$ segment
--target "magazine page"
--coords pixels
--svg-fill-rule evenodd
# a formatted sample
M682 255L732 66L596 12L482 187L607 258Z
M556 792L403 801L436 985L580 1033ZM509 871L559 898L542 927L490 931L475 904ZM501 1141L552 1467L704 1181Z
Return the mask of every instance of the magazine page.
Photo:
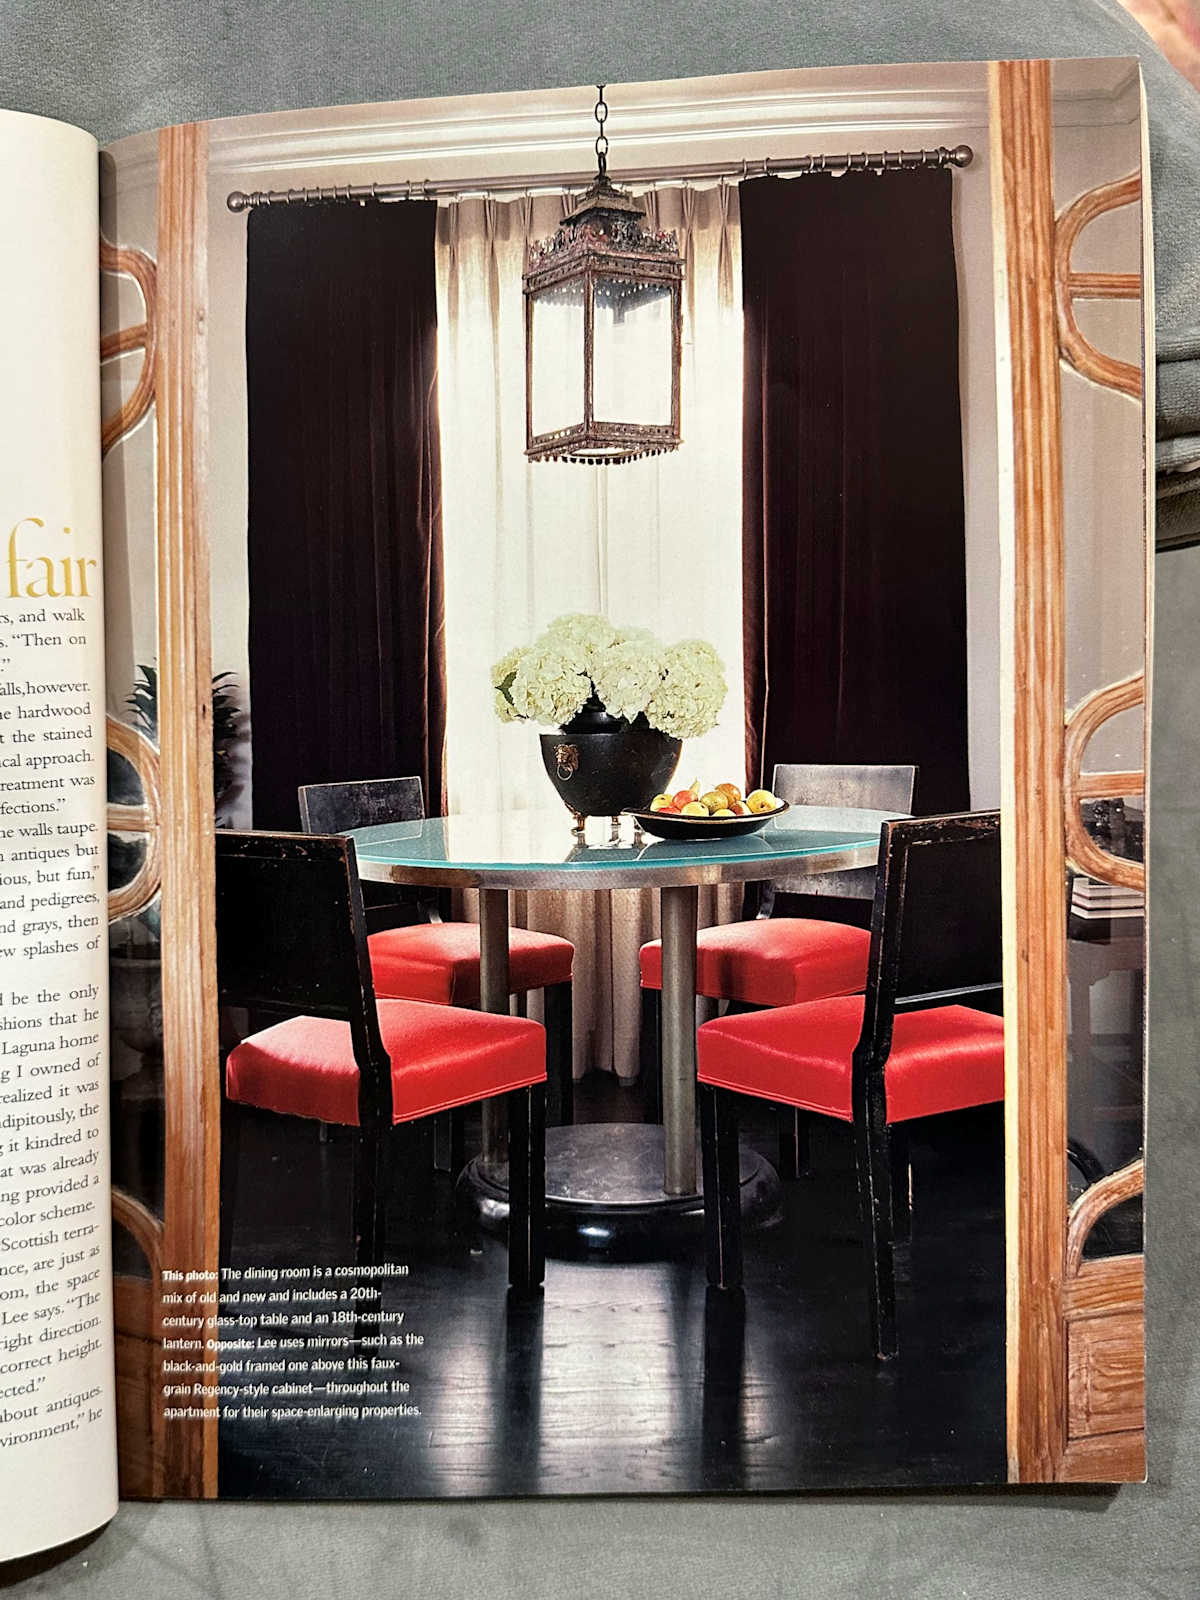
M99 438L96 142L66 124L8 112L0 114L0 190L6 242L0 263L0 332L4 379L0 394L0 531L4 543L0 573L0 1558L20 1556L93 1530L116 1511L116 1466L109 1209L108 972L105 908L104 688Z
M112 965L122 1482L130 1493L251 1500L824 1490L1144 1476L1142 1240L1146 580L1142 104L1137 63L1115 60L820 69L305 111L174 128L118 143L104 155L106 414L117 418L104 469L108 711L117 728Z

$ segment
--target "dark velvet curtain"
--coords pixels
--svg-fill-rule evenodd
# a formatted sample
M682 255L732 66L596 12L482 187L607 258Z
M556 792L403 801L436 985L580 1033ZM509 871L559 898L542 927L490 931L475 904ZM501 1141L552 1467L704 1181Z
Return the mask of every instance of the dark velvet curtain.
M254 209L248 217L246 329L249 481L249 641L254 823L258 828L298 828L297 786L304 783L420 774L429 812L441 810L445 703L440 461L437 404L434 202L307 204Z
M769 779L774 762L915 763L920 767L917 806L925 813L968 807L965 563L956 273L951 221L953 176L945 170L911 170L885 174L752 180L740 185L745 326L744 495L744 611L747 772Z

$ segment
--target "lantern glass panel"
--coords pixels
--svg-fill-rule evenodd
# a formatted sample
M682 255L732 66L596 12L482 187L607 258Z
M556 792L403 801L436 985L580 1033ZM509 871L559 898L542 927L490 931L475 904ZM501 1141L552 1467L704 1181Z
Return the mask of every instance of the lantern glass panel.
M569 281L540 289L531 296L531 418L533 435L540 436L583 423L584 413L584 291L581 282Z
M594 297L593 415L599 421L669 426L672 420L673 328L673 299L671 285L603 277L596 279Z

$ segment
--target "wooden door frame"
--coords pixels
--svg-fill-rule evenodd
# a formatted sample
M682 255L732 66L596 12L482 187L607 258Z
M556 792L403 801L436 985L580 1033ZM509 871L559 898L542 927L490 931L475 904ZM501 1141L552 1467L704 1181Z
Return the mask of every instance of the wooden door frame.
M160 1371L163 1271L212 1274L193 1286L213 1294L203 1337L216 1336L219 1223L220 1097L216 987L211 702L210 562L204 495L207 460L207 124L186 124L161 131L157 151L157 263L143 252L101 241L101 270L133 277L142 293L146 319L102 339L102 362L140 348L144 359L131 397L102 424L102 453L106 453L154 408L156 487L156 610L159 750L123 722L107 718L108 746L135 767L144 794L140 806L109 806L108 831L144 836L146 853L134 880L109 894L109 921L132 915L161 895L162 1040L165 1122L163 1218L158 1219L132 1197L114 1189L112 1218L137 1241L150 1267L149 1294L141 1279L116 1279L118 1311L130 1325L117 1328L133 1351L130 1384L150 1384L146 1410L148 1436L119 1438L123 1480L135 1494L206 1499L217 1494L217 1411L205 1404L201 1416L165 1419Z
M220 1086L216 991L214 825L211 723L211 640L208 530L205 509L207 454L207 124L186 124L161 131L158 146L157 237L158 330L155 379L157 462L157 571L161 825L163 1036L165 1119L165 1165L162 1268L214 1274L201 1288L216 1291L219 1234ZM173 1419L163 1431L165 1495L195 1498L217 1495L217 1409L206 1405L202 1419ZM215 1301L208 1308L214 1319L205 1336L216 1334Z
M1097 1184L1069 1212L1066 1179L1067 1121L1066 881L1069 864L1112 882L1144 887L1144 867L1107 856L1090 843L1079 822L1079 798L1144 789L1144 773L1082 774L1085 741L1105 717L1144 699L1144 675L1098 690L1071 713L1066 713L1064 555L1060 360L1066 360L1090 380L1140 399L1143 373L1094 351L1077 331L1071 301L1076 294L1131 297L1142 292L1132 275L1072 273L1069 256L1076 235L1093 215L1139 198L1137 174L1091 191L1056 218L1053 198L1050 62L1009 60L989 67L1001 450L1002 605L1012 625L1002 625L1006 1044L1007 1448L1009 1481L1128 1480L1144 1475L1144 1421L1136 1427L1144 1354L1143 1257L1084 1262L1082 1252L1088 1230L1102 1211L1143 1189L1141 1161ZM1097 1360L1119 1370L1123 1404L1090 1434L1085 1389ZM1152 542L1147 530L1147 606ZM1143 335L1153 334L1149 309Z

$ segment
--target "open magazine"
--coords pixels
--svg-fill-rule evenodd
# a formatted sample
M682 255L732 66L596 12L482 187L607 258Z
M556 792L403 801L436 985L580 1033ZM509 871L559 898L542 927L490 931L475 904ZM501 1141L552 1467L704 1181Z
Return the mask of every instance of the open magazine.
M98 150L86 132L19 113L0 116L0 332L4 353L0 605L0 1559L47 1547L102 1524L119 1495L243 1499L763 1491L1142 1479L1145 868L1152 315L1144 106L1137 62L1109 59L808 70L306 111L168 128Z

